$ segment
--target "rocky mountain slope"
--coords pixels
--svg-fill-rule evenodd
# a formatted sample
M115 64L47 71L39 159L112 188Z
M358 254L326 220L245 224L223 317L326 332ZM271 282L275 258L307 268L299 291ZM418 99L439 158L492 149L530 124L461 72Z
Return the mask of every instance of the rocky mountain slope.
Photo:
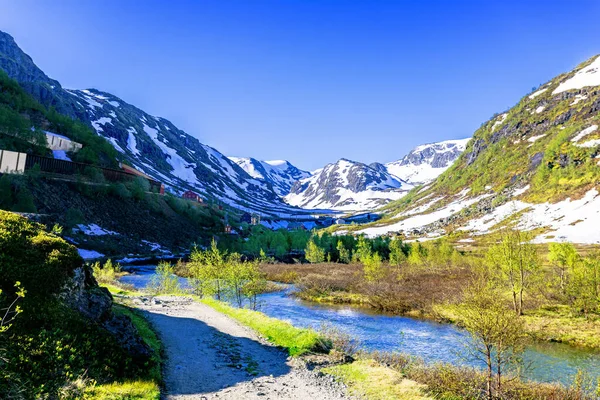
M335 163L329 164L320 170L316 171L314 175L296 182L291 189L289 194L285 197L285 201L292 205L308 209L330 209L344 211L355 211L372 209L382 206L391 200L401 198L412 186L389 174L383 165L376 163L369 165L345 159L341 159Z
M486 234L509 224L528 230L536 229L536 242L567 240L579 243L600 243L600 231L596 228L600 217L600 197L598 192L600 148L600 57L596 56L567 73L558 76L524 97L510 110L494 116L477 130L465 151L451 167L432 183L412 192L399 201L390 204L385 208L386 216L377 223L359 230L371 236L399 231L411 236L435 237L457 231L472 235Z
M291 188L296 181L310 177L311 173L299 169L287 161L283 160L263 161L257 160L253 158L228 157L238 165L252 177L270 184L278 195L282 197L289 194Z
M405 156L401 160L385 164L387 172L403 180L416 186L420 184L428 183L432 181L449 168L465 149L470 138L465 139L453 140L421 145L413 149Z
M21 50L10 35L0 32L0 68L45 106L55 108L58 112L80 120L89 125L101 136L105 137L121 154L122 159L155 179L163 182L177 191L191 189L208 198L214 198L242 209L252 210L274 215L284 215L297 212L283 202L268 181L253 178L235 163L216 150L203 144L165 119L151 115L113 95L95 89L83 90L68 90L63 88L58 81L49 78L34 63L32 59Z

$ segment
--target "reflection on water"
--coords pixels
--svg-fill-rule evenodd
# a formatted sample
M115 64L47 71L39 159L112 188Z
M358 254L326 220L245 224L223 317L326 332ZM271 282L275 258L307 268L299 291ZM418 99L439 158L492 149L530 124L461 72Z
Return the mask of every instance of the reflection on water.
M399 316L380 314L372 310L347 306L317 304L300 300L283 291L260 295L260 311L272 317L288 321L296 326L319 329L324 325L335 327L349 334L360 341L361 346L367 350L400 351L419 357L428 362L444 362L474 366L481 366L478 362L467 357L464 344L468 339L468 335L453 325ZM525 364L533 366L523 374L529 379L545 382L561 382L565 384L571 384L575 375L579 369L584 370L594 378L600 378L600 354L558 343L537 343L528 347L524 355ZM147 286L154 272L154 266L135 266L135 273L123 277L121 281L142 289ZM182 284L187 285L186 279L180 278Z

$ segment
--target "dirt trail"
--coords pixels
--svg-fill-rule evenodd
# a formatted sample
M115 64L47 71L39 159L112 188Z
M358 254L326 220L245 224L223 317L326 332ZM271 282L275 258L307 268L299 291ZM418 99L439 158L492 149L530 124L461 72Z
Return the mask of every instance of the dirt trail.
M137 306L144 310L161 337L167 356L165 372L166 399L186 400L197 399L305 399L324 400L347 399L344 389L330 378L314 371L307 370L301 362L287 357L285 353L263 341L251 330L209 307L186 298L165 296L152 299L146 298L136 299Z

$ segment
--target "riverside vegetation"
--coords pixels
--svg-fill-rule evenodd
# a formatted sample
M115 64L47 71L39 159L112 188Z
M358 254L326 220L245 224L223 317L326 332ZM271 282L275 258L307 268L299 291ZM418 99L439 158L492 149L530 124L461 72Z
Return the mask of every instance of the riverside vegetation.
M291 355L302 356L316 351L344 355L345 362L332 365L322 370L347 383L353 392L371 399L403 398L491 399L596 399L599 394L596 384L582 370L571 387L522 381L518 377L520 358L527 340L525 321L535 299L530 294L541 279L542 264L535 247L528 244L522 232L506 230L483 258L462 254L448 243L403 244L398 240L357 238L355 247L347 249L350 257L347 262L362 266L359 277L369 284L379 284L412 264L422 273L439 263L445 264L444 275L452 272L453 264L461 262L470 273L461 278L460 300L446 307L473 338L466 350L487 365L484 370L441 364L427 364L419 359L402 354L368 353L358 350L351 337L331 330L316 332L298 328L243 307L255 307L254 292L245 292L243 288L254 284L253 279L265 280L258 270L258 260L245 260L238 254L220 250L215 242L208 250L194 250L189 263L175 266L164 263L157 269L158 275L150 288L157 293L182 292L175 271L190 277L191 290L201 296L204 303L256 330L272 342L288 350ZM565 271L562 280L565 287L583 285L590 288L597 283L591 274L578 271L578 264L587 271L595 256L579 257L570 272ZM306 252L315 264L295 264L296 269L320 267L326 255L321 245L325 239L314 236L307 241ZM588 305L589 298L577 295L564 300L573 313L593 318L598 305L581 307L583 298ZM549 272L558 271L565 254L573 254L569 245L553 246L548 258L557 264ZM389 243L385 258L375 256L372 247L375 242ZM282 266L263 254L263 266L275 267ZM253 271L240 281L231 278L234 273L244 274L246 270ZM390 266L390 258L399 264ZM560 287L560 278L555 283ZM228 304L217 299L228 300Z

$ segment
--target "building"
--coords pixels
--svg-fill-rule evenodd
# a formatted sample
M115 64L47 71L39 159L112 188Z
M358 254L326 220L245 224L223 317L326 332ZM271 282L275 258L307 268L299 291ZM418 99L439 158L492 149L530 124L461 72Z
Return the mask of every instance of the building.
M46 136L47 144L47 148L48 148L54 151L77 152L83 147L80 143L73 141L65 136L46 131L44 132Z
M251 225L256 225L260 224L261 220L260 215L253 213L251 216Z
M203 203L203 200L199 195L192 191L188 190L183 193L181 197L184 199L198 202L199 203Z
M22 153L5 150L0 150L0 173L21 174L25 172L25 167L27 155L26 153Z

